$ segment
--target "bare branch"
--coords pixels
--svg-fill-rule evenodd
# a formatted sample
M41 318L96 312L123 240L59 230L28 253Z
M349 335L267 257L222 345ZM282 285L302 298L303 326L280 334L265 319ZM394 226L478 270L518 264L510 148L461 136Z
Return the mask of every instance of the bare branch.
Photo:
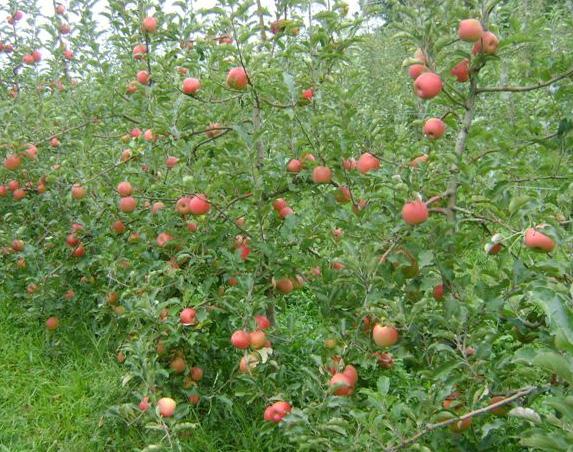
M526 92L535 90L543 88L573 75L573 68L570 68L568 71L549 80L548 81L533 85L521 87L503 86L499 87L481 88L477 89L476 94L484 93L489 92Z

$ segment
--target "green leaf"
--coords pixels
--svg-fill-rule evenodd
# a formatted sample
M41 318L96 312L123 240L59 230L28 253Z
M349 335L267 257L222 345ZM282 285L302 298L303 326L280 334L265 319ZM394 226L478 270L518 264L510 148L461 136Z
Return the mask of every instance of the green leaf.
M533 360L533 364L554 373L571 384L573 384L573 370L569 360L566 359L557 353L553 352L540 352Z

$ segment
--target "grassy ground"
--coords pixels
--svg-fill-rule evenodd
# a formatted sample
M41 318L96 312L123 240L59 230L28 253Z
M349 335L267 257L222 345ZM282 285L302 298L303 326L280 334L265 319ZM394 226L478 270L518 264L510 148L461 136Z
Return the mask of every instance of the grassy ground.
M86 450L101 450L112 444L128 449L137 443L137 432L128 432L124 429L109 429L109 420L104 421L102 417L107 407L114 404L121 395L120 378L121 370L110 354L105 338L95 341L92 333L75 325L63 326L57 335L50 336L42 325L30 324L25 313L17 306L0 301L0 450L18 451L47 450L81 451Z

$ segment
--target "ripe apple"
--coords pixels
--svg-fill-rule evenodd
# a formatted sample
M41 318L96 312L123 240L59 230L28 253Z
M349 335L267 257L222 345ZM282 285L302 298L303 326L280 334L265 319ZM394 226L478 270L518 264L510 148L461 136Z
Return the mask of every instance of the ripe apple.
M433 289L433 298L437 301L438 301L442 300L444 296L445 288L444 284L437 284Z
M374 156L370 153L366 152L361 155L358 160L356 164L356 168L360 173L365 174L369 172L380 168L380 160Z
M350 158L348 159L344 159L342 163L342 166L344 170L349 171L355 169L356 169L357 164L354 158Z
M26 191L23 189L19 188L13 191L13 198L15 201L19 201L26 197Z
M394 364L394 360L392 355L388 352L375 352L374 355L377 359L378 364L384 369L388 369L392 368Z
M50 316L46 321L46 328L51 331L53 331L57 329L59 325L59 318L55 316Z
M313 169L312 176L313 182L320 184L327 184L331 182L332 176L332 171L328 167L322 166L318 166Z
M538 231L534 228L529 228L525 230L524 239L524 243L527 248L548 252L550 252L556 247L555 241L550 237Z
M12 249L16 252L20 252L24 250L25 244L23 240L15 239L12 242Z
M7 197L8 187L7 189L6 185L0 185L0 197Z
M146 53L147 53L147 49L145 44L138 44L136 45L135 45L132 51L132 55L134 59L139 60L143 59Z
M417 168L418 167L422 164L427 162L429 158L430 157L426 154L425 154L415 158L409 162L409 166L413 168Z
M347 365L344 369L342 373L343 374L347 377L352 387L356 386L356 384L358 380L358 373L356 369L353 365Z
M173 156L168 156L165 162L168 169L171 169L175 167L179 161L179 160L177 157Z
M165 232L160 232L162 233L159 233L156 239L156 242L159 247L165 247L168 243L169 242L173 240L173 238L170 234Z
M423 130L424 134L429 138L433 140L440 138L444 135L446 128L445 123L439 118L429 118L425 123Z
M138 138L142 135L142 131L138 128L135 128L131 130L130 134L132 138Z
M199 382L203 377L203 373L204 375L203 369L199 367L192 367L190 370L190 375L192 380L196 382Z
M86 193L86 191L85 187L84 187L79 184L74 184L71 189L72 198L78 200L79 200L85 197Z
M29 65L34 63L34 57L30 54L24 54L22 58L22 62Z
M256 330L249 333L250 344L252 348L257 349L263 348L265 344L267 339L266 338L266 334L261 330Z
M336 201L342 204L347 203L351 201L351 193L349 188L345 186L339 186L336 191L335 193L335 197Z
M246 349L249 347L250 343L250 337L249 333L243 330L237 330L232 334L231 338L231 342L233 346L239 349Z
M149 399L146 395L140 402L138 406L139 408L142 412L145 412L150 408Z
M56 14L61 15L63 15L65 11L65 6L63 4L57 3L55 9Z
M425 65L421 64L414 64L408 67L408 73L411 78L411 79L415 80L423 73L427 71L428 71L428 69Z
M157 19L153 17L148 16L143 19L141 27L144 32L148 33L152 33L156 32L157 28Z
M170 367L176 374L180 374L184 372L186 367L186 363L184 359L181 357L176 357L170 362Z
M354 389L351 380L349 376L343 373L336 373L330 378L329 385L330 389L335 395L340 396L348 396L352 394Z
M50 141L50 146L54 148L55 148L59 147L61 143L57 137L52 137Z
M288 162L287 167L287 171L290 172L294 173L298 173L300 172L302 168L302 164L300 160L296 159L292 159Z
M4 167L7 169L12 171L17 169L21 164L21 158L14 154L10 154L5 158L4 163Z
M151 211L153 215L155 215L159 213L164 207L165 209L165 205L163 202L159 201L154 203L153 204L151 207Z
M31 145L25 150L25 154L28 158L32 159L35 159L37 156L37 147L33 145Z
M210 209L210 204L205 194L198 194L191 197L188 204L189 206L189 210L192 215L203 215L207 213Z
M459 39L468 42L474 42L480 39L483 33L483 29L482 25L479 20L475 19L466 19L461 21L460 22L458 28L458 35Z
M373 329L373 333L372 334L374 342L379 346L391 346L397 343L399 336L398 330L392 326L383 326L380 324L376 324Z
M117 186L117 190L120 196L122 197L126 197L131 195L133 191L132 185L127 181L122 181L124 182L120 182Z
M284 294L289 294L294 288L293 282L288 278L282 278L277 281L276 282L276 289L280 292Z
M59 27L59 30L61 34L69 34L71 31L70 25L66 23L62 23Z
M472 54L475 55L482 53L489 55L493 55L496 53L499 41L496 35L489 31L485 31L481 37L474 45L472 49Z
M134 211L137 207L137 203L136 199L131 196L127 196L120 199L119 204L119 208L122 212L126 213L130 213Z
M280 212L283 208L288 207L288 205L287 201L283 198L279 198L275 200L272 203L273 208L278 212Z
M294 214L294 212L289 206L282 208L278 213L279 216L283 219L284 219L289 216Z
M182 90L184 94L188 95L192 95L197 93L201 87L201 83L198 79L194 78L185 78L182 85Z
M12 17L14 21L18 21L22 19L24 17L24 13L20 10L16 10Z
M71 247L73 247L77 246L80 242L80 240L76 237L74 233L71 233L67 235L66 240L66 244Z
M175 412L176 407L176 403L173 399L165 397L166 398L161 398L157 403L157 407L160 415L164 417L172 417Z
M228 86L232 89L239 90L243 90L247 87L248 83L248 77L246 72L243 67L235 67L230 69L228 73L226 81Z
M150 77L149 73L145 70L141 70L137 72L136 77L137 81L141 84L144 85L148 85L150 80Z
M309 102L312 101L314 94L314 92L312 88L308 88L308 89L303 90L302 94L302 98Z
M184 308L180 313L180 323L183 325L187 326L192 325L196 323L196 310L192 308Z
M422 223L426 221L429 216L429 212L427 207L425 203L420 200L414 200L416 201L407 202L403 207L402 212L402 216L405 222L410 225L417 225Z
M193 405L198 405L200 401L200 395L198 394L190 394L188 398L189 402Z
M451 70L451 74L456 78L458 82L465 82L469 80L470 66L468 58L463 60L456 64Z
M73 251L72 254L75 257L83 257L85 254L85 250L84 245L80 243Z
M73 51L69 49L65 49L63 52L63 54L64 58L68 60L72 60L74 56L74 55Z
M33 58L34 62L38 62L41 61L42 57L42 55L40 51L38 50L33 50L31 54Z
M198 227L199 226L195 223L187 223L187 228L189 232L193 233L197 231Z
M430 99L436 96L441 92L442 88L442 82L440 76L432 72L425 72L418 77L414 82L415 93L419 97L423 99Z
M288 402L280 401L273 404L265 409L263 417L265 421L277 423L281 422L283 418L287 416L292 410L292 406Z
M255 321L259 329L266 329L270 328L271 324L270 320L264 315L258 315L256 316L255 317Z

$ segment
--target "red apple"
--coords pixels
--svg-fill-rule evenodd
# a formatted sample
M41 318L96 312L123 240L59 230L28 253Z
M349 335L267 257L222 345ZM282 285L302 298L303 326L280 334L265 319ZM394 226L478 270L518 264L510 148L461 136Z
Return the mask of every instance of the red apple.
M4 163L4 167L7 169L12 171L18 169L21 164L21 158L14 154L10 154L5 158Z
M164 417L172 417L175 412L176 407L176 403L173 399L165 397L166 398L161 398L157 403L157 407L160 415Z
M344 369L342 373L343 374L347 377L352 387L356 386L356 384L358 380L358 373L355 367L351 365L347 365Z
M282 278L277 281L276 282L276 289L280 292L284 294L287 294L291 292L294 288L293 282L288 278Z
M496 53L499 41L496 35L491 32L485 31L481 37L474 45L472 49L472 54L475 55L482 53L489 55L493 55Z
M138 128L135 128L131 130L130 134L132 138L138 138L142 135L142 131Z
M86 190L85 187L84 187L79 184L74 184L71 189L72 198L78 200L84 198L86 194Z
M156 242L159 247L165 247L168 243L174 239L170 234L165 232L160 232L162 233L159 233L156 239Z
M119 204L119 208L122 212L126 213L130 213L134 211L137 207L137 203L136 199L131 196L127 196L120 199Z
M22 58L22 62L29 65L34 63L34 57L30 54L24 54Z
M191 197L189 201L189 210L191 214L196 215L203 215L207 213L210 209L210 204L205 194L198 194Z
M196 323L196 310L192 308L184 308L180 313L180 323L186 326L192 325Z
M292 159L288 162L287 167L287 171L290 172L294 173L298 173L300 172L302 168L302 164L300 160L296 159Z
M526 247L547 252L551 252L555 247L555 241L550 237L538 231L534 228L529 228L525 231L524 238L524 243Z
M312 101L314 94L314 92L312 88L308 88L308 89L303 90L302 95L303 98L307 101Z
M465 82L469 80L470 66L468 58L463 60L456 64L451 70L451 74L456 78L458 82Z
M431 118L426 121L424 126L423 131L426 136L431 139L436 139L440 138L444 135L446 128L445 123L439 118Z
M144 32L149 33L154 33L157 29L157 19L153 17L148 16L143 19L141 27Z
M233 67L228 73L226 81L228 86L233 89L238 90L243 90L247 87L248 83L248 77L246 72L243 67Z
M203 377L203 373L204 375L203 369L199 367L192 367L190 370L190 375L192 380L196 382L199 382Z
M261 330L257 330L249 333L249 336L250 346L255 349L259 349L263 347L264 347L265 344L267 339L266 338L266 334Z
M279 199L274 200L272 204L273 208L278 212L280 212L283 208L288 207L288 204L286 200L282 198L277 198Z
M419 97L423 99L430 99L436 96L441 92L442 88L442 82L440 76L432 72L425 72L418 77L414 82L415 93Z
M337 202L342 203L347 203L351 201L351 193L349 188L345 186L339 186L336 191L335 194L335 198Z
M282 208L278 213L279 216L283 219L289 216L294 214L294 212L289 206Z
M132 187L130 183L126 181L125 181L118 183L117 190L118 192L121 197L126 197L131 195L133 191Z
M71 31L70 25L66 23L62 23L59 27L59 30L61 34L69 34Z
M334 394L340 396L347 396L351 395L354 389L351 380L348 376L343 373L336 373L330 378L329 385Z
M201 83L198 79L194 78L185 78L182 85L182 90L184 94L191 95L196 94L201 87Z
M58 3L55 8L55 10L56 14L61 15L63 15L65 11L65 6L62 4L60 4Z
M420 224L426 221L429 216L429 212L427 207L425 203L420 200L414 200L416 201L409 202L404 205L402 211L402 216L405 222L410 225L415 225Z
M25 244L23 240L15 239L12 242L12 249L16 252L20 252L24 250Z
M220 135L225 131L221 130L222 126L218 123L211 123L206 130L206 136L210 138L214 138Z
M332 171L328 167L322 166L318 166L313 169L312 176L313 182L320 184L327 184L331 182L332 176Z
M250 336L248 332L241 330L237 330L232 334L231 338L231 342L234 347L241 349L246 349L249 347L250 343Z
M433 298L437 301L439 301L443 299L445 290L445 286L443 284L439 284L435 286L433 290Z
M137 80L140 84L145 85L149 84L150 78L150 77L149 73L145 70L141 70L137 72L136 77Z
M46 328L51 331L55 330L58 328L59 324L59 318L55 316L50 316L46 321Z
M483 28L479 20L475 19L467 19L460 21L458 28L458 37L462 40L468 42L474 42L480 39L483 33Z
M42 57L42 55L40 51L38 50L33 50L31 54L34 60L34 62L38 62L41 61Z
M380 162L378 158L367 152L361 155L358 160L356 164L356 168L360 173L365 174L371 171L376 170L380 168Z
M26 191L23 189L19 188L13 191L13 199L17 201L19 201L26 197Z
M138 44L133 48L132 52L132 55L134 59L139 60L143 59L146 53L147 53L147 49L145 44Z
M144 412L148 410L150 406L148 397L144 397L140 402L138 406L140 410Z
M177 157L173 156L168 156L165 161L167 168L171 169L175 167L177 164L179 160Z
M409 65L408 72L409 76L414 80L416 80L420 75L428 70L426 66L422 64L414 64L410 66Z
M383 326L380 324L376 324L373 329L373 333L372 334L374 342L379 346L391 346L397 343L399 338L399 334L397 329L391 326Z
M259 329L266 329L270 328L271 324L270 320L264 315L258 315L256 316L255 317L255 321Z

